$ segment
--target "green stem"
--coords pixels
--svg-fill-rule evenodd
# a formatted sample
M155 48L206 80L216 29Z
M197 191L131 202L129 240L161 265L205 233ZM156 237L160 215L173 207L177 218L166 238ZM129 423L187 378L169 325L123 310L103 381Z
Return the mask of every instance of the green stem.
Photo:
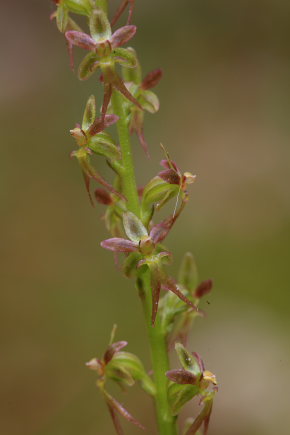
M122 182L122 187L123 193L127 199L128 203L127 202L128 210L132 211L136 216L140 216L140 207L135 176L134 165L131 150L130 136L129 131L126 120L126 115L124 111L123 104L123 97L116 91L114 91L112 97L113 108L114 112L119 118L117 123L117 127L122 156L123 169L121 178Z
M150 272L148 271L140 277L143 294L144 308L148 332L151 351L152 365L156 389L155 404L159 431L159 435L176 435L176 418L171 415L167 394L168 380L165 374L169 369L169 361L165 330L163 331L161 323L157 320L154 328L151 326L151 319L152 295L150 277ZM115 114L120 117L117 124L119 139L122 155L122 159L123 169L121 174L122 188L122 193L126 196L128 209L136 215L140 217L140 207L135 176L134 166L131 149L130 136L123 105L123 98L118 92L114 91L112 96L113 110Z
M158 426L160 435L177 435L176 421L176 417L172 416L169 405L167 392L168 386L168 379L165 374L169 369L168 345L167 345L166 334L158 317L158 315L154 326L152 326L152 294L149 270L141 275L142 287L144 292L143 303L146 319L151 351L152 366L154 374L154 378L156 387L156 392L155 401Z

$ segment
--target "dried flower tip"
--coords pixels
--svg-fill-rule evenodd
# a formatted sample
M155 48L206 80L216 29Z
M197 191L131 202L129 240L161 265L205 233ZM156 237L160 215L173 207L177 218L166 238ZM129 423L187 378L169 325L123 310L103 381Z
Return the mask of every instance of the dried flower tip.
M96 358L94 358L87 362L86 365L87 367L92 370L97 371L100 376L102 376L104 372L104 367L103 362Z
M128 342L124 341L120 341L118 342L112 343L108 348L106 352L105 351L104 360L105 364L108 364L116 353L117 353L122 349L127 346Z
M195 182L196 178L196 175L194 175L189 172L185 172L183 175L187 184L191 184Z
M157 86L163 75L163 71L160 69L156 69L149 73L148 73L142 82L141 86L143 90L147 90Z
M111 205L113 202L110 194L104 189L96 189L94 193L95 198L97 201L98 202L105 205Z
M213 283L211 279L204 281L196 288L194 296L199 299L203 297L205 295L209 293L212 289Z
M215 385L217 385L217 380L215 375L211 372L207 370L206 369L203 373L203 379L210 382Z

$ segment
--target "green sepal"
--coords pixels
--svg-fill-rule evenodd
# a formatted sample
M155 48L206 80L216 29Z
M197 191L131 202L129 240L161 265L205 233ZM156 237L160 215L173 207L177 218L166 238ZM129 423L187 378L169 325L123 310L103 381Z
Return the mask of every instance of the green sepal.
M112 137L111 137L109 133L103 131L99 133L94 137L97 137L98 141L98 143L101 143L110 145L114 145L118 152L119 158L121 154L119 150L115 143L115 142Z
M141 210L142 220L147 223L149 218L151 218L154 211L151 206L154 205L156 209L159 209L172 198L177 195L179 190L179 186L174 184L170 184L161 179L160 177L156 176L145 186L143 193L141 206Z
M181 285L190 292L191 292L197 287L198 283L198 274L196 264L194 258L194 256L189 252L188 252L184 255L179 271L178 280Z
M96 53L92 52L89 52L83 59L80 64L78 70L78 78L81 80L87 80L99 67L98 57Z
M94 121L96 117L96 103L94 95L91 95L88 99L86 105L83 117L82 124L82 128L84 131L88 130L90 126Z
M161 201L168 192L173 192L177 194L179 189L179 185L170 184L166 182L161 178L158 175L151 180L149 182L145 187L143 192L142 203L145 204L152 204Z
M144 237L148 236L148 232L139 218L131 212L127 211L129 212L124 213L123 216L123 223L125 232L128 238L132 241L137 243Z
M92 10L92 6L91 5L90 0L65 0L65 4L70 11L77 14L88 16L90 16Z
M69 16L68 18L68 10L65 4L61 3L60 3L57 8L56 15L56 21L58 29L61 33L64 33L67 29Z
M91 15L90 14L89 24L90 32L92 37L97 43L102 42L103 42L110 39L112 34L111 31L111 27L108 19L106 15L103 10L99 9L95 9Z
M179 315L184 313L184 312L188 311L188 306L185 304L171 292L167 292L160 301L160 310L162 317L164 326L169 334L170 333L175 320Z
M126 49L126 50L130 52L134 57L136 61L136 67L133 69L130 67L123 66L122 70L122 74L125 82L131 82L138 86L138 88L141 84L142 80L142 73L140 64L136 55L136 53L134 49L130 47Z
M168 398L172 414L177 415L180 411L183 406L195 396L199 393L199 387L195 385L182 385L174 383L173 383L169 386L168 391Z
M124 367L122 365L114 364L113 359L106 367L106 378L110 379L114 381L120 385L122 387L128 386L129 387L133 386L135 383L135 381L130 372Z
M106 227L113 237L121 237L123 236L123 232L122 221L121 217L117 211L115 206L108 206L104 216L105 224Z
M177 353L180 362L183 368L193 373L195 376L200 377L201 375L202 374L198 363L194 356L180 343L176 343L175 345L175 349Z
M139 101L143 108L145 110L153 114L157 112L159 109L160 105L159 100L155 93L151 92L153 91L145 90L147 91L143 91L139 98Z
M111 366L116 368L121 367L131 374L133 379L140 382L142 388L149 394L153 396L156 394L155 386L151 378L147 374L143 365L139 358L135 355L131 353L127 352L122 352L122 351L115 354L113 358L110 362L107 367Z
M106 139L105 134L100 133L95 136L91 137L88 142L88 148L92 150L95 154L104 156L105 157L110 160L119 160L120 158L120 152L118 148L109 140L110 136L106 142Z
M125 48L122 48L118 47L120 48L115 48L113 51L113 56L116 62L123 66L124 67L131 68L135 68L137 64L137 60L134 54L129 50Z
M137 265L141 258L141 254L138 252L132 252L126 257L124 262L123 263L123 271L126 277L131 278L136 273L137 269Z

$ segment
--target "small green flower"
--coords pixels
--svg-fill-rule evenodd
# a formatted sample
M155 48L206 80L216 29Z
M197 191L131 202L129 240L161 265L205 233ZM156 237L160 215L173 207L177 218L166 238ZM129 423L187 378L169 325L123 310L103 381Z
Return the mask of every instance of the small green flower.
M152 324L154 325L156 319L161 289L172 292L185 303L195 310L196 308L192 302L181 292L172 278L168 277L163 268L163 264L164 258L168 258L171 254L166 251L156 252L157 246L166 236L171 228L174 218L168 219L158 224L154 225L149 233L141 221L132 212L127 212L123 214L123 226L128 239L121 238L117 237L108 239L101 242L101 246L106 249L116 252L130 253L137 252L141 253L141 258L136 265L136 269L145 266L149 268L151 275L152 301Z
M96 118L96 105L94 96L93 95L88 98L83 118L82 125L78 125L70 131L71 134L75 139L78 145L78 149L72 152L71 156L77 158L82 170L86 188L91 202L93 206L93 202L90 190L90 185L91 179L94 179L112 193L116 194L119 197L124 199L123 195L115 190L96 170L91 164L90 159L92 154L96 154L104 156L109 160L117 162L120 158L120 153L109 134L103 132L103 130L107 127L117 122L119 118L115 115L105 115L104 120L101 118Z
M176 343L175 348L181 364L183 368L168 371L166 375L171 381L168 392L169 400L173 414L178 414L183 405L196 396L200 396L200 404L204 404L202 410L187 429L184 435L195 435L203 424L203 435L207 434L215 394L218 390L216 376L211 372L205 369L203 361L198 353L191 353L180 343Z
M89 78L99 67L102 72L102 80L104 84L104 96L102 108L102 118L106 114L113 90L115 89L131 102L136 105L143 111L142 107L129 91L115 70L116 64L126 65L128 67L134 68L136 64L135 58L129 50L121 47L131 39L136 33L136 26L132 25L127 25L117 29L112 35L111 27L106 14L100 9L94 9L89 18L90 35L85 33L73 30L67 31L65 35L68 42L72 59L72 48L74 45L89 51L81 63L79 69L79 78L82 80Z
M125 341L114 342L114 338L116 330L116 324L113 328L109 345L101 359L95 358L92 359L86 364L88 368L97 372L98 376L97 385L103 395L109 409L117 434L123 434L118 418L118 414L122 416L128 421L134 424L140 428L145 429L143 425L130 414L125 407L109 394L105 387L107 380L111 379L123 388L127 386L133 386L136 380L140 382L143 389L153 396L155 393L155 387L151 379L147 374L139 358L133 354L121 350L129 344Z

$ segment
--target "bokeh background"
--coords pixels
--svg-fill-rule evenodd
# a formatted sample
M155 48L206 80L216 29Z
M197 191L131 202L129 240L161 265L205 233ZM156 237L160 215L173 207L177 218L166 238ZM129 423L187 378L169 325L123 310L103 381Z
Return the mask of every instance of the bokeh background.
M211 435L289 435L289 393L290 363L289 332L289 242L290 206L289 193L290 29L289 25L290 5L287 0L178 0L137 0L134 22L139 27L134 42L145 72L157 67L164 68L164 77L157 90L162 103L158 115L146 117L146 134L153 158L148 163L134 137L134 151L140 185L159 170L158 161L163 157L158 143L163 141L181 168L197 173L198 181L191 188L191 202L166 243L174 253L172 272L176 271L185 250L193 251L197 259L201 279L213 278L216 286L205 307L208 317L196 323L189 346L203 355L208 368L217 374L220 384L211 425ZM113 322L119 325L118 338L130 341L128 349L142 357L149 369L148 347L140 306L132 282L120 277L112 262L112 255L100 249L99 242L107 236L101 220L103 207L92 208L86 195L77 162L68 159L74 144L68 132L80 120L87 97L93 92L100 98L94 79L81 84L70 70L64 40L48 18L54 7L48 0L6 1L1 6L1 185L1 289L0 432L7 435L77 435L114 434L104 402L95 387L95 374L84 367L84 362L104 352ZM129 393L115 393L148 428L148 433L155 434L152 402L134 387ZM138 430L124 422L125 434L136 434ZM196 412L196 403L184 411L184 418ZM83 53L75 49L77 62Z

